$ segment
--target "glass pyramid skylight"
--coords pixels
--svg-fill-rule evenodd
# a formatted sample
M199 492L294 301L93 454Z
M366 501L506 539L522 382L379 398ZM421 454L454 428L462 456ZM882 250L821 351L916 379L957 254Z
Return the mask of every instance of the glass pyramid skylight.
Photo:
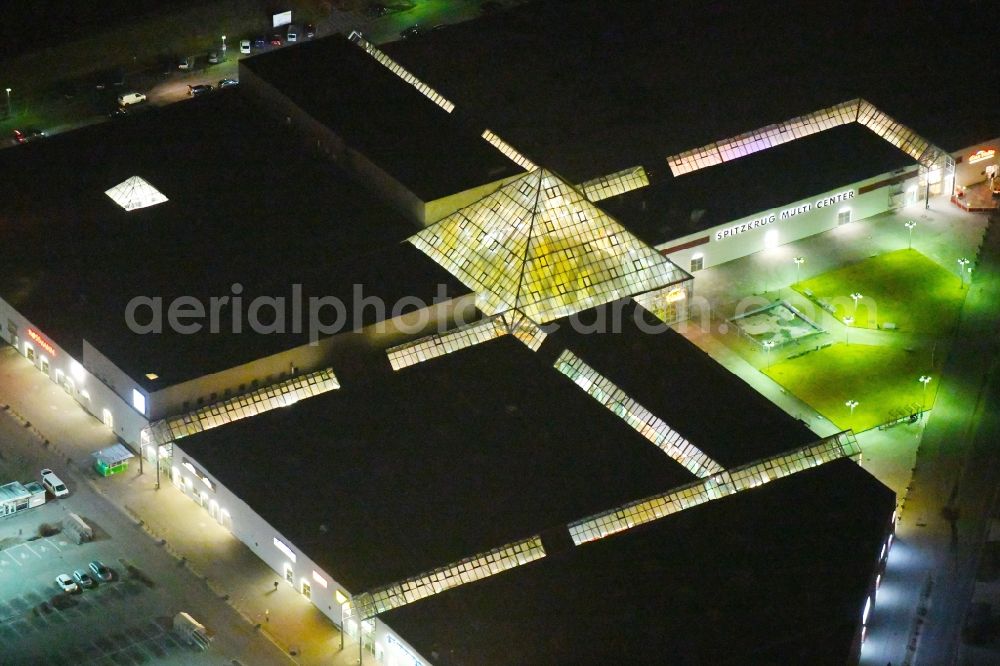
M111 199L125 210L130 211L155 205L167 201L167 198L147 181L139 176L134 176L105 192Z
M488 315L517 308L536 323L543 323L621 298L643 293L688 279L687 274L622 227L561 178L539 167L473 204L433 224L413 237L409 241L477 293L477 306Z

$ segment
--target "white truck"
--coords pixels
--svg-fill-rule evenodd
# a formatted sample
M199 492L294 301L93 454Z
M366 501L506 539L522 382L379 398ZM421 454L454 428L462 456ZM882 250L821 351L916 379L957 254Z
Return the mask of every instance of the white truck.
M207 649L214 638L205 627L197 621L188 613L183 611L178 613L174 616L173 623L173 630L183 641L197 649L203 651Z

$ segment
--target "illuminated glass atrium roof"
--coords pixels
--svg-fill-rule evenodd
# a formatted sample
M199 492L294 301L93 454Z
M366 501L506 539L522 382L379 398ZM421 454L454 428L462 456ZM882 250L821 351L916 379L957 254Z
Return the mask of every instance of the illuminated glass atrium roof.
M434 224L409 239L412 243L477 293L477 305L488 315L516 308L535 322L542 323L623 297L639 294L687 279L688 275L587 200L579 191L554 174L540 167L508 184L496 192Z
M155 205L167 201L167 197L160 192L147 181L139 176L133 176L105 192L111 199L125 210L130 211Z

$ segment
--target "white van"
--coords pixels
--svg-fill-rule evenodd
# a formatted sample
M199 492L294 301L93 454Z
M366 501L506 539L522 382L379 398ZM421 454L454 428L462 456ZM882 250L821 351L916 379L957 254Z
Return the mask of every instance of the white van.
M298 29L297 26L289 24L287 28L286 37L286 42L291 43L297 42Z
M123 107L140 103L146 101L146 97L144 94L136 92L130 92L122 95L117 98L118 104Z
M240 40L240 50L241 54L251 54L251 40Z
M45 468L40 471L42 485L56 498L64 497L69 494L68 489L58 476L51 470L51 469Z

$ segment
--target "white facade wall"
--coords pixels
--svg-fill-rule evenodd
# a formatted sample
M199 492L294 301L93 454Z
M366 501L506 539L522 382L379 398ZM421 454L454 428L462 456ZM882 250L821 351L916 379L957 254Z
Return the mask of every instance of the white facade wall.
M898 189L905 193L917 176L914 170L912 177L904 183L880 188L860 194L858 188L892 178L894 174L888 173L851 184L801 200L782 205L661 244L656 248L663 251L708 237L708 242L667 253L666 257L685 270L691 270L691 259L701 256L704 269L737 259L770 247L778 246L830 230L838 225L838 214L849 209L852 222L873 216L894 208L893 192Z
M310 586L310 601L338 627L343 627L344 621L341 602L337 598L338 590L345 599L350 598L350 592L300 550L294 543L271 526L248 505L222 484L195 459L174 442L171 472L172 484L203 507L213 519L227 529L271 568L282 585L292 585L302 594L304 583ZM375 622L375 655L382 655L380 663L390 666L416 666L429 663L382 622ZM347 634L357 638L358 625L349 619ZM328 583L325 587L317 580L317 576ZM276 539L289 551L275 544ZM329 525L327 529L336 529L337 525ZM211 485L203 482L206 477Z
M75 359L45 334L43 330L24 317L0 297L0 336L8 343L15 346L24 357L30 357L35 367L47 374L51 380L57 383L87 411L110 427L123 440L135 444L139 442L139 434L148 424L148 420L138 412L122 397L87 369L83 363ZM84 340L84 354L89 345Z
M951 153L956 162L955 185L960 186L967 186L982 182L986 179L985 169L988 165L1000 165L1000 137L992 139ZM970 159L979 160L970 164ZM991 150L993 156L986 157Z

